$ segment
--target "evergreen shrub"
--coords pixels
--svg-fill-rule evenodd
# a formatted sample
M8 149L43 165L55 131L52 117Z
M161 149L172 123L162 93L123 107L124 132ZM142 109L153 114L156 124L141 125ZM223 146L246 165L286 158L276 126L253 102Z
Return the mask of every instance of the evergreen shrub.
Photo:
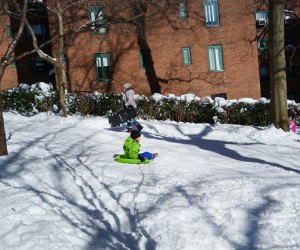
M138 107L139 118L145 119L170 120L180 122L203 123L213 123L217 121L221 123L261 126L266 126L270 124L270 118L269 103L263 102L246 103L242 102L234 102L221 107L214 102L209 102L203 103L197 100L190 101L182 100L178 98L170 98L164 97L157 100L141 96L136 100ZM51 90L46 93L37 88L32 89L28 88L16 88L14 89L2 91L3 110L14 110L23 115L33 115L39 112L55 111L52 107L57 107L59 112L60 107L58 95L55 91ZM122 95L114 94L103 94L98 92L86 94L70 93L66 93L66 102L68 110L70 114L105 116L112 114L122 109L123 104Z

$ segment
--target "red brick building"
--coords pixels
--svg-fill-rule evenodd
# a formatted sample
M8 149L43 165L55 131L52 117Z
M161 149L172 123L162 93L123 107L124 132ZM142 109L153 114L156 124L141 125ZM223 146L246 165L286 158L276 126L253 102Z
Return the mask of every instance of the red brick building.
M237 1L231 0L191 0L183 1L167 11L145 19L140 19L138 25L110 22L114 19L112 6L108 0L104 4L98 5L93 2L81 7L75 15L83 15L87 20L95 21L90 30L73 36L70 44L64 52L66 59L65 66L67 70L68 82L70 91L85 92L97 91L118 93L122 91L122 85L126 82L131 82L137 93L148 95L157 92L164 94L172 93L178 95L188 93L193 93L198 96L223 96L229 99L246 97L257 98L266 93L261 92L260 78L259 55L256 41L258 16L256 12L258 7L248 0ZM50 66L46 64L37 71L33 68L26 68L31 63L25 60L17 64L19 82L32 83L39 81L49 81ZM49 33L53 36L57 27L56 20L49 16ZM37 33L42 32L38 22L46 24L45 31L48 31L48 21L34 19ZM56 54L55 43L52 47L52 54ZM147 7L147 13L153 11L153 7ZM65 28L66 32L71 25L69 21ZM37 66L42 63L36 58L33 62L38 61ZM107 20L107 25L103 25Z
M159 15L154 18L146 19L145 26L145 39L140 39L132 28L126 33L117 26L108 26L107 31L102 34L84 33L78 36L71 47L67 51L70 86L73 91L89 91L94 90L120 92L124 82L131 82L137 93L148 95L154 92L160 92L164 94L172 93L177 95L187 93L193 93L199 96L223 95L230 99L245 97L260 98L260 90L256 38L255 13L252 5L247 3L249 1L187 1L167 12L167 18L163 15ZM111 81L107 82L97 76L96 69L106 62L110 63ZM107 15L109 15L109 8L105 6ZM94 9L98 6L89 6Z
M12 41L12 29L11 27L9 18L5 16L0 16L0 35L1 33L0 42L0 59L6 53L8 46ZM16 65L15 63L7 67L4 73L4 75L0 83L0 89L6 89L11 88L16 86L18 82L18 79Z

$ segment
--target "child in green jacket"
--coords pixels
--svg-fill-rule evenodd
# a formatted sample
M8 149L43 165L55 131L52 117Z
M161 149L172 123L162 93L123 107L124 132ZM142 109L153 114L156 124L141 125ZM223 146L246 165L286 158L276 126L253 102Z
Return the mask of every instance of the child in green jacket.
M144 159L153 159L159 155L157 153L153 153L153 154L149 152L139 153L141 144L139 143L141 139L141 135L139 131L135 130L132 130L129 137L125 140L125 142L123 146L125 158L132 159L140 159L142 162L146 160Z

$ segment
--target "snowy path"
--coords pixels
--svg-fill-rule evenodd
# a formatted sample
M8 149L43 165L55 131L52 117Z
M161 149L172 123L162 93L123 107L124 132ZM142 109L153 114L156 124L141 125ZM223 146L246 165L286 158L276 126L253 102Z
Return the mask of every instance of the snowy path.
M128 135L119 129L110 130L106 119L97 117L88 118L76 117L64 118L43 114L27 118L13 113L5 113L6 134L8 138L9 156L0 157L0 182L1 208L0 249L52 249L168 249L173 250L214 249L300 249L300 136L280 131L273 128L258 128L229 125L190 124L152 121L142 121L144 127L142 142L142 150L159 152L159 157L150 164L141 166L119 164L113 161L113 155L122 152L122 143Z

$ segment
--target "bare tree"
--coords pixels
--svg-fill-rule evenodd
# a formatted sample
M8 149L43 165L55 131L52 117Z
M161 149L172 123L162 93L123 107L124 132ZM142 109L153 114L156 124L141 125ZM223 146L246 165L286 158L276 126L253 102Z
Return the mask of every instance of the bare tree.
M1 80L4 74L4 72L7 66L13 62L13 56L15 48L23 32L25 25L27 9L27 0L24 0L22 8L18 8L18 11L15 12L16 17L20 18L20 24L18 30L16 34L13 38L11 42L8 46L6 51L4 55L1 59L0 66L0 84L1 84ZM4 120L2 110L2 95L0 95L0 156L8 154L4 124ZM2 15L8 15L10 6L11 7L16 7L19 5L14 1L2 1L1 4L1 11L0 9ZM0 91L1 89L1 85L0 86Z
M56 1L47 1L47 9L48 13L55 15L57 23L58 29L58 35L57 42L58 46L56 46L57 52L55 56L52 56L48 54L39 46L38 41L32 28L28 20L26 23L27 27L32 37L33 46L37 53L38 53L39 57L53 65L55 69L57 80L59 95L60 102L62 110L64 116L67 116L67 109L65 101L65 91L67 82L66 71L63 64L62 58L62 54L65 48L64 39L64 24L63 20L65 9L61 3L66 1L54 0Z

